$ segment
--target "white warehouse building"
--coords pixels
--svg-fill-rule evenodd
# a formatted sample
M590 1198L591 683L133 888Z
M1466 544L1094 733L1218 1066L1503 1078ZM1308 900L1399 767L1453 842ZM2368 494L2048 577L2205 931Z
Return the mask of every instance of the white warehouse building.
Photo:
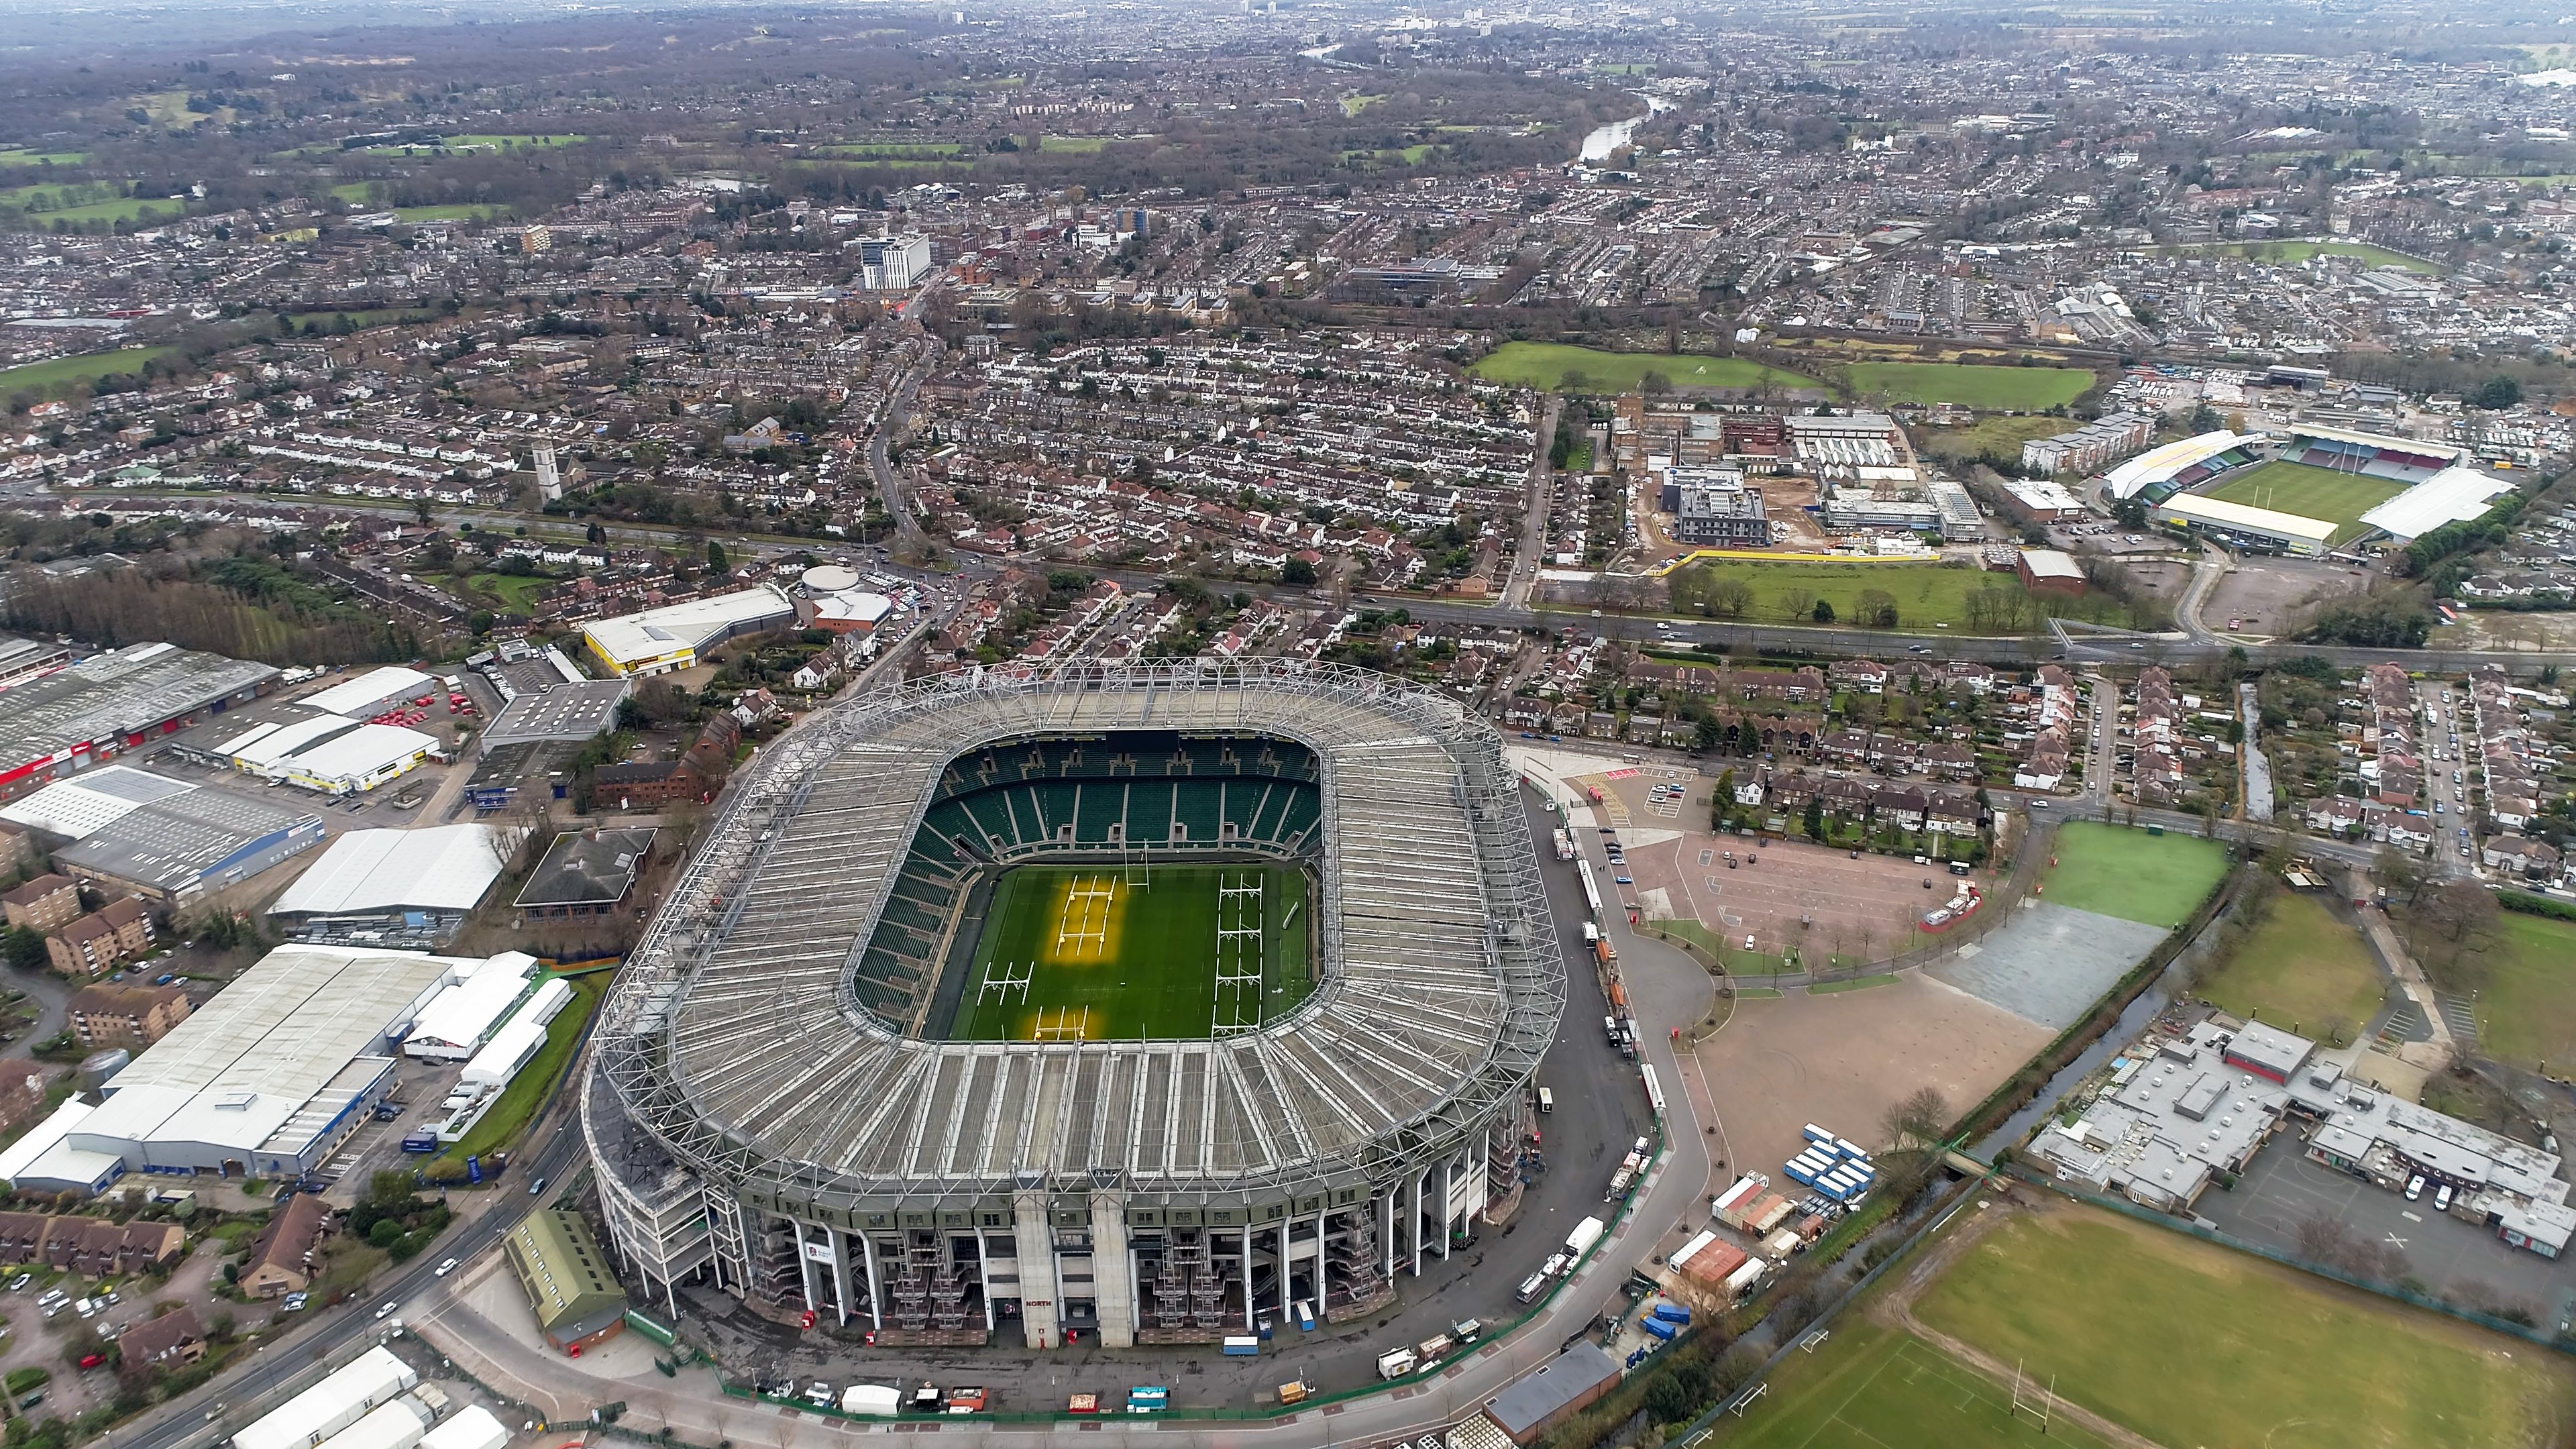
M289 1178L312 1172L345 1142L395 1082L394 1043L433 997L464 974L493 970L501 978L534 967L532 958L463 959L415 953L290 943L270 953L105 1084L105 1100L28 1166L30 1174L51 1180L95 1178L86 1168L111 1159L127 1170L160 1175Z
M402 1041L403 1054L420 1060L465 1061L476 1055L527 990L537 965L535 958L516 951L487 959L427 1003Z
M505 1087L532 1058L547 1040L549 1025L571 998L573 988L562 977L551 977L544 981L463 1067L459 1082L468 1086Z

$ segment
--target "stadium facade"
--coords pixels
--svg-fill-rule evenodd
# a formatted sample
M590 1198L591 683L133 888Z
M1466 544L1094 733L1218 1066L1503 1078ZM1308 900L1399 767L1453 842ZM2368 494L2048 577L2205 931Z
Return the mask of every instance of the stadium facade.
M614 1254L659 1297L685 1279L713 1283L769 1317L870 1327L915 1343L1062 1342L1070 1330L1111 1345L1208 1342L1300 1301L1345 1322L1374 1311L1516 1185L1527 1088L1563 1014L1566 981L1518 791L1492 730L1448 698L1359 670L1295 663L1190 661L936 679L839 707L792 732L731 794L704 848L651 924L605 1007L581 1107ZM1312 878L1316 989L1294 1006L1192 1039L946 1041L936 1028L991 878L1014 863L1084 861L1115 869L1229 857L1297 861Z

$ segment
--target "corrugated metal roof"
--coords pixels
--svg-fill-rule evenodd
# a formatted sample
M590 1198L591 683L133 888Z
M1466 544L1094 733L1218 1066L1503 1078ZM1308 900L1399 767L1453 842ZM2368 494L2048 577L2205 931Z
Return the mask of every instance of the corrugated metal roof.
M382 913L399 909L471 911L500 875L510 843L507 833L486 825L467 823L412 830L362 830L341 835L271 908L273 915L334 915Z

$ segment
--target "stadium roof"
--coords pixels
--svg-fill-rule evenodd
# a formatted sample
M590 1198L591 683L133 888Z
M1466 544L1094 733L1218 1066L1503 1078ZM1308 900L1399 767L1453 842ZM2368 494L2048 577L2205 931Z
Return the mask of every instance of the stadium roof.
M2453 465L2363 514L2361 521L2402 541L2409 541L2446 524L2474 520L2487 512L2496 496L2512 491L2516 485L2513 478L2471 466Z
M2104 476L2107 489L2115 498L2126 499L2152 484L2166 480L2189 467L2238 446L2258 441L2254 435L2241 435L2222 429L2153 448L2108 470Z
M2160 512L2183 515L2224 526L2241 527L2290 538L2311 539L2321 544L2329 541L2339 525L2334 522L2245 505L2204 495L2179 495L2158 506Z
M1492 731L1448 698L1361 671L1288 662L1173 661L1030 679L991 672L929 681L827 711L765 754L630 957L611 1004L598 1065L655 1140L704 1174L804 1202L1054 1185L1088 1191L1104 1180L1191 1197L1392 1181L1408 1162L1455 1149L1525 1088L1563 1013L1565 969L1546 915L1523 808ZM941 773L961 752L999 741L1139 729L1296 739L1318 755L1326 833L1315 898L1321 984L1301 1008L1254 1031L1210 1041L940 1042L894 1036L855 1001L851 977Z
M345 833L271 906L271 914L331 916L381 913L396 910L471 911L500 875L510 846L503 831L482 824L466 823L413 830L377 829Z
M196 785L123 765L109 765L57 782L0 809L0 819L69 839L83 838L145 805L197 789Z
M2299 424L2289 430L2292 438L2309 438L2335 441L2414 455L2445 462L2455 462L2464 456L2464 450L2458 446L2397 436Z

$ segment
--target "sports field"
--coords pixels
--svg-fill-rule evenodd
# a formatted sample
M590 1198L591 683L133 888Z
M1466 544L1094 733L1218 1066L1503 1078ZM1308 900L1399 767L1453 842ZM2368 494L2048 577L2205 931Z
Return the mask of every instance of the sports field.
M1311 992L1306 875L1292 867L1251 864L1223 866L1155 866L1131 873L1117 867L1022 866L1006 873L997 885L949 1036L958 1040L1201 1039L1279 1015Z
M2019 1361L2035 1375L2054 1375L2056 1393L2163 1445L2282 1449L2515 1449L2563 1444L2576 1418L2576 1365L2541 1348L2356 1292L2173 1232L2092 1209L2061 1207L2013 1216L1970 1247L1914 1303L1915 1320L2007 1364Z
M2339 524L2333 541L2339 543L2363 531L2358 523L2362 514L2407 490L2406 484L2276 459L2241 471L2205 495L2227 501Z
M1952 403L1983 410L2039 411L2075 400L2094 385L2094 375L2086 369L1962 363L1859 362L1849 365L1851 388L1862 398L1884 397L1891 402L1923 404Z
M2340 920L2315 896L2284 893L2270 900L2260 921L2232 957L2197 987L2195 992L2230 1013L2317 1036L2331 1032L2346 1044L2378 1011L2385 989L2369 947L2356 928Z
M2479 1055L2526 1068L2547 1061L2553 1074L2564 1075L2564 1064L2576 1060L2576 924L2508 910L2501 915L2496 943L2487 951L2488 979L2478 996Z
M2036 1414L2012 1415L2009 1386L1997 1385L1920 1338L1848 1314L1813 1352L1792 1353L1768 1379L1768 1390L1739 1417L1720 1418L1715 1442L1731 1449L1869 1449L1899 1445L1926 1449L1984 1449L1988 1446L2099 1445L2101 1441L2060 1416L2042 1434Z
M177 354L178 349L170 346L127 347L108 352L55 359L0 371L0 397L25 389L46 393L112 374L138 372L148 361Z
M2056 863L2042 875L2042 896L2049 903L2170 929L2188 918L2227 871L2227 850L2218 843L2173 833L2153 837L2143 830L2092 822L2074 822L2059 828L2051 850Z
M1833 608L1832 622L1850 624L1862 619L1860 594L1871 590L1884 591L1896 604L1898 629L1927 630L1940 626L1965 632L2011 634L2039 626L2018 578L2010 574L1942 567L1936 564L1771 562L1721 558L1692 565L1673 574L1670 599L1676 610L1691 611L1705 601L1717 615L1726 616L1724 584L1740 583L1751 591L1748 605L1738 617L1757 622L1814 622L1814 604L1821 599Z
M1694 354L1622 353L1552 343L1507 342L1474 364L1469 371L1489 380L1515 385L1596 394L1639 392L1645 372L1658 372L1675 387L1749 388L1765 384L1784 389L1819 389L1816 380L1743 359Z

